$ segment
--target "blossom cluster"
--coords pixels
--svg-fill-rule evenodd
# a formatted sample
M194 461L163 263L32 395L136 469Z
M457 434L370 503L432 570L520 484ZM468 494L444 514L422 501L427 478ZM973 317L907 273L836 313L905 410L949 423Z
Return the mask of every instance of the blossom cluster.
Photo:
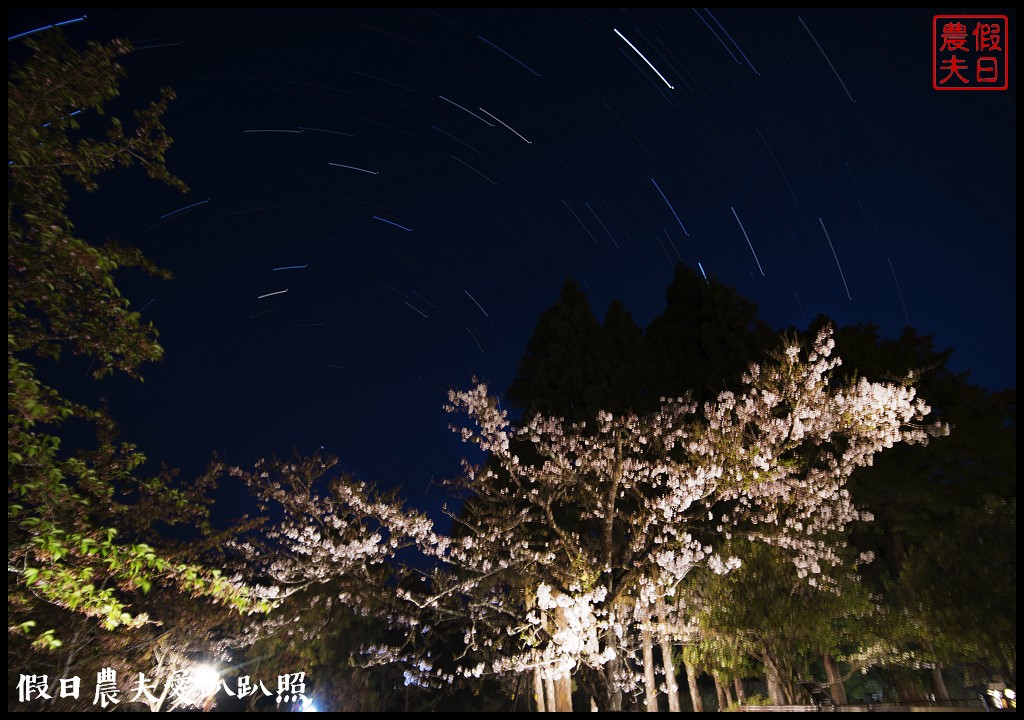
M499 650L501 668L602 666L623 653L628 634L614 620L617 605L632 606L634 622L644 619L697 567L722 574L738 567L741 559L720 553L719 545L738 537L774 546L789 556L797 574L811 586L835 588L829 572L839 564L847 525L872 517L855 507L845 484L855 469L871 464L875 455L897 443L922 443L949 430L922 422L930 409L910 386L861 380L841 387L832 377L839 364L830 328L824 328L808 350L787 343L770 364L750 366L741 391L722 393L700 408L685 398L663 398L659 410L649 415L598 413L591 424L537 414L515 427L484 384L450 393L448 411L466 414L470 427L452 426L465 441L477 444L491 459L485 467L469 467L465 483L475 511L464 520L472 530L446 560L458 567L461 578L494 579L496 568L506 570L500 605L496 609L491 582L486 602L470 603L476 627L495 626L523 613L534 630L485 649L475 636L466 643L474 669L480 652ZM536 552L541 548L549 555L542 563ZM461 589L471 590L471 581L462 580Z

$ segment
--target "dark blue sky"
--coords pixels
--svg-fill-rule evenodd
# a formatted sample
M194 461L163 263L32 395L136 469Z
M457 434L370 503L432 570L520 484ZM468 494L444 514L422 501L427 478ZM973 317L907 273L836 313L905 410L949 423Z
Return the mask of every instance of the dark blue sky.
M617 297L642 327L660 312L675 262L702 269L757 303L772 326L804 326L818 312L844 323L869 322L893 337L908 323L954 353L951 366L992 389L1016 386L1016 26L1012 9L973 10L1010 15L1008 92L938 92L932 89L931 17L940 10L772 9L434 9L324 10L11 10L9 34L86 15L64 29L72 42L127 36L136 46L115 114L154 98L164 84L178 92L165 123L175 141L166 163L192 190L185 197L132 171L108 176L94 195L76 194L72 212L83 237L131 241L177 276L171 283L125 276L122 289L160 331L167 358L145 371L146 383L81 381L77 399L107 395L126 435L154 458L196 473L215 450L243 466L263 455L324 447L365 480L402 489L411 502L436 510L444 494L430 482L456 473L465 449L447 427L445 391L479 376L500 393L511 380L537 319L571 276L586 290L598 318Z

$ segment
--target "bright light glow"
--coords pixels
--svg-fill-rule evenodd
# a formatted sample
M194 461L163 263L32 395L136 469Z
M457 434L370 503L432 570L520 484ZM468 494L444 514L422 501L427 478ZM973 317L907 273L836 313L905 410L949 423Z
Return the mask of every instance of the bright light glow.
M301 697L301 707L300 712L319 712L318 708L315 705L312 700L306 697Z
M197 693L200 697L204 697L212 695L216 693L220 678L219 672L215 666L209 663L202 663L195 668L192 673L192 681Z

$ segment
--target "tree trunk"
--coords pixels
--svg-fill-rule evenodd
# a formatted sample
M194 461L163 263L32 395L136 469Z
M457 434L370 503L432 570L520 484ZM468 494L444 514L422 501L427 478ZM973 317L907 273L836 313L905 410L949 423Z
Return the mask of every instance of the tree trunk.
M560 664L556 671L555 684L555 700L554 707L556 712L572 712L572 690L570 669ZM558 606L555 610L555 626L557 630L561 630L569 626L565 614L564 608Z
M556 711L556 700L555 683L553 674L554 670L549 668L545 678L546 704L547 711L553 712Z
M669 712L680 712L679 690L674 665L671 639L667 631L666 613L663 599L659 598L657 604L659 627L659 642L662 655L662 660L665 674L668 699Z
M942 667L937 658L931 670L934 698L943 701L949 701L949 696L945 682L942 673ZM926 649L934 656L935 655L933 643L929 637L925 642Z
M621 649L613 628L618 618L617 608L613 606L611 612L607 644L612 651L612 659L605 665L604 672L606 680L606 704L609 712L622 712L622 694L618 684L618 676L621 669Z
M892 527L890 529L891 545L893 553L893 562L897 570L902 569L902 562L905 551L904 545L901 534L896 528Z
M941 665L936 663L931 670L935 699L947 702L950 698L948 692L942 673Z
M697 674L693 666L687 664L684 658L683 663L683 669L686 674L690 694L694 712L704 712L702 700L699 689Z
M828 681L828 691L836 705L844 705L848 704L848 699L837 662L829 653L823 653L823 662Z
M572 712L572 684L570 672L566 669L561 671L555 682L556 690L556 702L555 707L557 712Z
M712 673L712 675L715 685L718 702L718 712L724 712L728 705L728 701L724 687L717 673Z
M732 684L727 681L723 681L723 687L725 692L728 705L736 705L736 699L734 695L733 688Z
M644 670L646 707L647 712L658 712L657 689L653 656L653 647L649 619L649 614L644 620L641 633Z
M889 673L899 698L900 702L905 703L920 702L926 700L923 690L918 681L920 679L909 671L905 671L901 668L892 668Z
M734 683L737 701L740 705L746 702L746 697L744 689L742 680L739 676L735 676L733 680Z
M778 670L775 664L770 658L766 658L765 664L768 695L773 705L787 705Z
M535 703L537 712L546 712L544 688L544 683L538 661L538 654L535 650L534 655L535 666L533 672L534 694Z

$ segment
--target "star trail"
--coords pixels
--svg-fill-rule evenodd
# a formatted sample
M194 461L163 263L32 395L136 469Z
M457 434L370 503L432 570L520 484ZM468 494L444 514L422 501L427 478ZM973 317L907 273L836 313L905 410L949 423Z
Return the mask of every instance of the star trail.
M172 282L126 275L120 289L159 330L166 359L142 369L147 382L79 380L76 400L107 396L126 436L151 456L195 474L215 451L232 463L248 465L261 456L325 448L365 481L403 488L410 502L438 507L443 493L430 478L456 475L465 450L448 429L446 391L480 377L500 394L514 376L536 321L571 276L585 289L599 321L618 298L642 329L660 312L676 262L735 288L778 330L804 326L820 312L843 324L866 321L894 338L910 320L940 348L955 348L951 366L989 388L1015 387L1015 77L1006 92L940 93L931 89L931 12L923 10L789 9L175 9L8 10L9 52L27 35L60 30L75 44L124 36L140 49L122 58L127 74L109 113L126 120L167 85L177 93L163 122L174 139L166 165L191 188L187 196L133 171L105 175L96 193L72 192L71 216L83 238L129 242L176 276Z

